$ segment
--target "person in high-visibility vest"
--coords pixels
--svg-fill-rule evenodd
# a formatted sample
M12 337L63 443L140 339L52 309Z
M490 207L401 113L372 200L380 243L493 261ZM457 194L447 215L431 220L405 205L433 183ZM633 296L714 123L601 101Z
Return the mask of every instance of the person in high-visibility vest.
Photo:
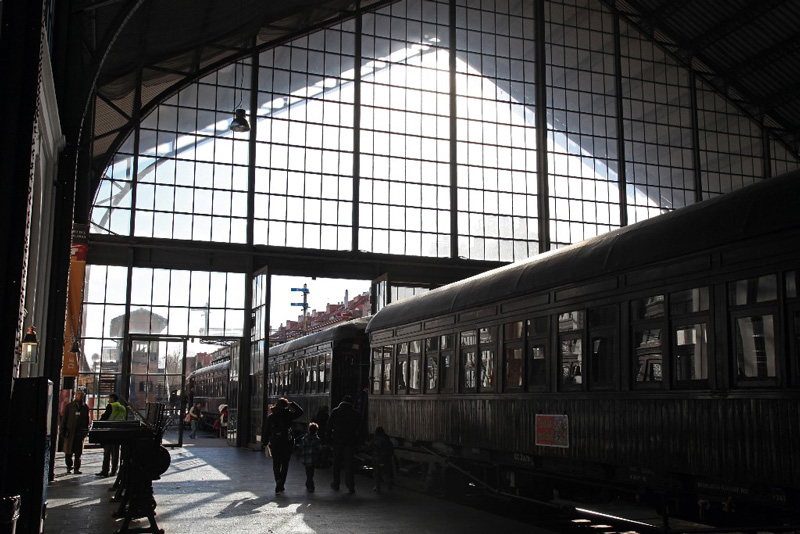
M97 476L102 477L115 476L119 465L119 460L120 444L105 444L104 449L103 462L101 472L97 473ZM119 401L119 396L112 392L108 397L108 401L105 412L101 415L100 419L106 421L123 421L127 419L127 409Z

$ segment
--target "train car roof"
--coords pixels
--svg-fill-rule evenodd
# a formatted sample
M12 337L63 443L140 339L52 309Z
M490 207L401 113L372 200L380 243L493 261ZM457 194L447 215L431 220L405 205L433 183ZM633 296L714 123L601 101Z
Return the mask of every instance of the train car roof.
M369 321L369 317L364 317L337 324L327 329L307 335L280 345L269 348L269 356L272 357L282 354L311 346L328 341L332 341L349 338L360 333L364 332Z
M800 171L796 171L640 222L564 248L545 253L388 305L373 316L367 328L368 333L517 297L625 270L637 268L762 235L800 226Z
M226 360L224 361L218 362L205 367L203 367L192 372L189 376L198 374L203 373L203 374L227 368L230 366L230 360Z

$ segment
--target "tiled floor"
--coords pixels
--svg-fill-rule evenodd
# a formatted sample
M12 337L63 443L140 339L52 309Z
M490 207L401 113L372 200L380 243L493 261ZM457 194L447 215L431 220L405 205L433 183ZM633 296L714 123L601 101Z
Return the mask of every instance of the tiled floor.
M204 437L186 441L184 448L172 449L170 467L160 480L154 482L158 526L167 533L208 534L248 532L269 533L347 533L436 534L536 533L531 526L432 498L403 489L378 494L371 492L372 481L365 476L356 476L356 495L330 490L331 469L318 470L316 477L317 493L306 493L304 470L300 462L292 461L285 493L275 495L270 460L263 453L229 447L220 439ZM66 474L62 453L56 457L56 477L48 489L48 513L44 528L47 534L84 532L110 534L120 527L121 522L110 517L117 505L109 502L112 478L96 478L102 459L102 450L92 449L84 453L83 475ZM146 520L131 524L146 527Z

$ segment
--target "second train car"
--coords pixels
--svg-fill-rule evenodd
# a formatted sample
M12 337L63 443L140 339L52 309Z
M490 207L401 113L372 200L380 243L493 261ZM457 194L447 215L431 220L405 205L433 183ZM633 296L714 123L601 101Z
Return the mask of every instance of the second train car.
M286 397L300 405L305 414L294 423L301 432L323 405L333 410L346 394L356 399L368 383L369 371L369 344L365 331L369 318L358 318L274 347L270 347L266 382L268 401L272 405L279 397Z

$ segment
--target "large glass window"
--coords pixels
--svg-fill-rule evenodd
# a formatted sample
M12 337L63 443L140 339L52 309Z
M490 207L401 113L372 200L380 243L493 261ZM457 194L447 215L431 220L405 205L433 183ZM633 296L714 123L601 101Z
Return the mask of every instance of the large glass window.
M456 0L454 11L445 0L402 0L352 19L325 27L210 72L151 109L113 156L101 176L91 216L92 232L121 236L236 243L277 246L340 250L358 249L374 253L512 261L535 255L545 236L556 248L604 233L628 221L638 221L760 180L767 152L775 174L799 168L798 158L700 78L692 85L689 72L654 42L603 4L588 0L557 0L544 3L545 69L537 69L535 3ZM244 108L252 125L250 132L230 132L231 110ZM550 220L542 226L549 235L540 236L539 194L547 194ZM537 146L536 112L546 116L546 146ZM548 170L547 191L540 191L539 163ZM546 101L536 102L537 82L546 88ZM697 117L699 147L692 136L693 117Z
M354 59L355 42L353 21L314 33L259 55L257 128L256 133L254 244L340 250L350 250L352 243L354 117Z
M570 1L562 3L546 3L547 74L548 112L548 155L550 220L550 238L554 246L563 246L602 234L620 226L620 205L616 158L618 153L614 67L614 50L613 15L600 3L585 1Z
M361 83L359 244L362 248L373 252L422 256L445 257L450 255L450 122L450 88L448 43L449 33L447 4L433 1L408 0L363 16L362 62L360 68Z
M458 1L456 13L456 50L455 71L458 217L458 255L475 259L512 261L525 258L538 252L538 229L535 120L534 116L535 82L534 4L530 2L500 2Z

